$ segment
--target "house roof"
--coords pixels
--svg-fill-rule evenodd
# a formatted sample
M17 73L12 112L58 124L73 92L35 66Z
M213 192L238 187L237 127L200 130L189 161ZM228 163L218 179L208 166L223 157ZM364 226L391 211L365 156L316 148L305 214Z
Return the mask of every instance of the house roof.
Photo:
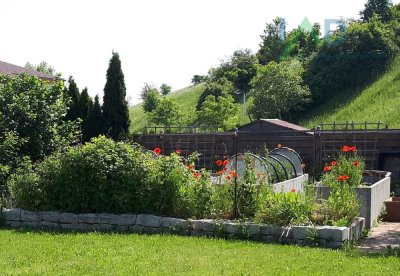
M310 130L310 129L305 128L279 119L260 119L241 126L238 130L251 131L255 131L256 129L260 130L262 129L270 131L279 130L292 130L306 133L311 131Z
M19 75L17 74L25 73L31 76L36 76L40 79L49 80L53 80L56 78L55 77L49 74L42 73L35 70L19 66L11 64L6 62L0 61L0 75Z

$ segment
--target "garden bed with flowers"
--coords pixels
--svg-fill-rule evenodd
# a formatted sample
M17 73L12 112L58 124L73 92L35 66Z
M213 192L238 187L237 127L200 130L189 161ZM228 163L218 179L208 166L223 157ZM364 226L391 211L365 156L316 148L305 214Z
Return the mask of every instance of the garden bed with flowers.
M359 202L359 214L366 219L365 224L366 228L371 228L378 218L384 205L384 201L390 197L390 182L391 184L390 172L386 172L370 170L364 170L365 166L363 161L357 154L357 147L344 146L341 151L338 160L334 160L329 164L324 167L324 174L320 182L316 183L316 193L318 199L327 200L333 192L337 194L345 195L349 189L353 189Z
M241 171L231 170L237 166L231 166L228 159L216 160L216 174L219 175L220 183L211 182L211 171L196 168L197 153L184 157L179 149L167 157L157 148L152 151L144 150L139 146L110 140L104 137L99 137L84 145L73 147L49 157L40 163L32 164L28 163L10 178L10 196L7 204L10 209L21 208L19 220L8 225L21 226L37 226L48 225L63 229L70 224L75 224L71 229L78 230L82 227L87 227L91 230L103 229L119 230L117 221L122 217L135 216L135 221L131 218L129 228L160 232L158 224L168 218L188 226L190 220L190 232L208 235L208 232L231 234L227 229L238 228L239 233L234 237L244 237L255 229L260 240L275 242L297 243L292 237L299 235L289 229L302 229L316 239L320 237L318 233L341 231L344 235L335 240L336 246L352 238L358 238L363 228L363 220L359 219L359 201L353 189L359 185L362 179L363 163L361 159L356 167L352 156L344 155L337 160L337 164L324 174L321 182L328 184L332 191L326 200L317 199L314 187L306 186L307 174L279 183L266 172L257 172L251 155L245 156ZM66 213L66 217L76 223L62 223L59 213ZM55 222L46 221L46 216L55 217ZM274 233L279 233L282 239L278 239ZM198 224L202 225L201 230L196 228ZM269 235L275 238L261 238Z

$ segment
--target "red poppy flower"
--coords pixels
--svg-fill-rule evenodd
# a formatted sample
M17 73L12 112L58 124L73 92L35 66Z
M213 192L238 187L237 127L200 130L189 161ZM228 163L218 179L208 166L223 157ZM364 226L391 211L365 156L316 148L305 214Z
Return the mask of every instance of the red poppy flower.
M153 152L157 155L160 154L161 150L159 147L156 147Z
M356 152L357 151L357 147L355 146L351 147L350 148L351 153L352 152Z
M331 164L331 166L336 166L337 164L337 162L336 161L332 161Z
M229 171L229 175L230 175L235 178L239 177L238 176L236 172L235 171L231 171L230 173Z
M222 171L218 171L217 174L220 175L224 174L224 171L220 170Z
M200 176L199 172L194 172L193 175L195 178L199 178Z
M229 160L224 160L223 163L224 166L227 166L229 164Z
M328 172L331 171L332 167L331 169L331 166L325 166L324 168L324 172Z
M356 161L352 164L354 164L354 166L358 167L360 163L358 162L360 161Z
M351 149L351 147L346 145L344 147L343 145L342 152L349 152Z
M294 189L293 187L290 191L290 192L295 193L296 191L295 187Z
M228 170L227 166L226 168L225 166L223 169L224 172Z
M231 179L231 176L229 175L227 175L226 179L229 180Z
M344 181L349 179L349 176L345 175L341 176L339 176L337 180L340 181L338 182Z
M193 170L194 167L191 165L189 165L187 166L189 170Z
M182 152L182 150L178 149L177 148L176 152L179 156Z
M222 166L223 165L223 161L221 160L217 160L216 162L217 166Z

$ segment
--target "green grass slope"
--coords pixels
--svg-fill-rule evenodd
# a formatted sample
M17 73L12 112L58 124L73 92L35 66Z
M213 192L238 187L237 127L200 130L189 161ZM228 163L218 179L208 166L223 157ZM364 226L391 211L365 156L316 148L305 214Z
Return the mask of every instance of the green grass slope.
M337 95L325 104L318 107L312 110L305 112L304 116L300 121L300 125L312 128L321 123L344 122L348 121L361 122L376 122L380 121L391 128L400 128L400 57L397 57L385 74L383 75L363 90L354 93L354 91L344 91L339 95Z
M181 90L179 90L168 95L166 97L174 99L180 108L186 118L196 118L195 109L199 98L201 94L204 90L205 86L204 84L200 84L200 85L188 87ZM149 126L147 116L142 107L141 103L130 108L130 121L131 119L130 133L136 134L137 133L141 133L145 126ZM251 121L250 120L246 112L244 118L243 115L243 105L240 105L237 115L239 125L240 124L245 124ZM247 111L249 107L252 103L252 98L246 100L245 109Z
M166 97L171 98L175 100L185 116L190 116L195 113L195 109L198 99L200 95L204 89L204 85L200 83L200 85L188 87L181 90L176 91L166 96ZM130 131L132 133L140 133L146 125L149 125L147 118L147 116L144 111L141 103L130 108L130 118L131 122Z

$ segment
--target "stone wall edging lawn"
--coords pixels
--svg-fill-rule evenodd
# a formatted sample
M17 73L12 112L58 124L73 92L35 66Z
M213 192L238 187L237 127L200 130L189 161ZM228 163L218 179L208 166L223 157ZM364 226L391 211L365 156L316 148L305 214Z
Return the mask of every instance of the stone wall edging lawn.
M80 231L84 232L91 231L110 231L134 233L154 234L165 233L193 236L220 237L230 239L243 239L269 243L274 243L304 245L316 245L320 247L335 248L339 248L348 241L359 239L365 226L365 218L359 218L349 227L318 226L314 227L306 226L276 227L265 225L246 222L242 223L234 221L205 219L199 220L188 220L144 214L120 214L120 215L100 213L79 214L55 212L33 212L21 209L6 209L2 211L3 223L7 226L13 228L25 227L37 229L47 229Z

